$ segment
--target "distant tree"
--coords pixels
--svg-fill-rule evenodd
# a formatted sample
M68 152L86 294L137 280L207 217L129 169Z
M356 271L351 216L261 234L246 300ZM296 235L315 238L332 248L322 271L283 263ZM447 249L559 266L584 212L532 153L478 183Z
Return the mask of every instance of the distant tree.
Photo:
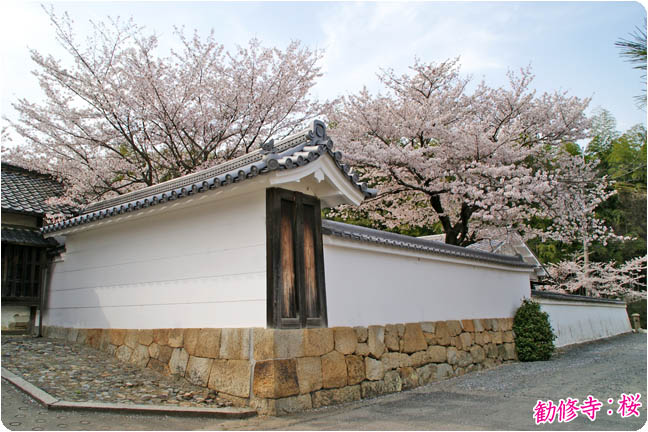
M530 87L533 76L529 70L509 74L509 87L493 89L482 82L470 95L466 90L468 80L460 76L458 60L450 60L437 64L416 62L407 74L401 76L386 70L378 76L386 88L386 93L373 95L366 90L345 98L329 114L331 125L346 156L380 192L377 198L366 202L361 209L378 223L389 228L404 225L417 227L438 224L445 234L446 244L467 245L479 239L488 229L517 229L538 235L532 223L536 218L551 221L557 209L568 211L564 198L551 192L560 187L560 177L576 167L582 173L590 169L591 164L579 165L571 159L583 159L565 152L564 144L586 137L589 124L584 112L588 102L559 92L537 95ZM608 196L604 179L598 179L595 187L564 190L584 190L595 195L582 200L595 203ZM566 229L554 229L552 235L566 236ZM341 209L338 215L352 217L348 209Z
M634 31L630 35L630 39L619 39L615 44L620 50L621 56L626 58L627 61L635 64L634 68L636 69L643 70L642 81L644 85L644 90L642 95L635 96L638 106L642 108L646 108L646 76L645 72L647 67L647 48L646 21L644 17L643 23L643 27L636 27Z
M75 37L73 21L66 15L57 17L50 8L48 14L55 29L57 40L67 53L70 66L52 56L32 50L31 57L36 66L35 74L45 97L42 105L23 98L12 104L19 114L18 121L8 121L25 142L2 156L28 167L52 174L65 182L67 202L84 202L97 200L154 184L220 163L251 151L270 138L290 134L306 120L320 114L323 108L308 95L321 73L318 64L321 54L293 42L284 50L263 47L256 39L230 53L215 41L213 33L203 39L196 33L189 37L177 30L175 34L182 47L165 58L157 54L158 40L132 21L124 22L117 19L94 24L94 33L84 44Z
M584 294L586 290L588 295L596 297L620 298L632 301L639 299L646 299L646 256L631 259L617 266L614 262L593 262L586 277L581 260L567 261L562 261L556 264L550 264L547 268L553 280L553 284L544 286L544 290L573 294Z

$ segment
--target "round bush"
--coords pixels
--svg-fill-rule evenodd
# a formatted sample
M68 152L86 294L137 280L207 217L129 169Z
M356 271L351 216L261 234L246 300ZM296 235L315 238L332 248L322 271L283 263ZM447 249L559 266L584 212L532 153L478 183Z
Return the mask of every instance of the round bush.
M519 361L528 361L549 360L555 348L553 341L556 338L549 322L549 318L546 312L541 311L540 304L530 300L525 299L517 311L514 318L513 325L513 329L515 336L515 342Z

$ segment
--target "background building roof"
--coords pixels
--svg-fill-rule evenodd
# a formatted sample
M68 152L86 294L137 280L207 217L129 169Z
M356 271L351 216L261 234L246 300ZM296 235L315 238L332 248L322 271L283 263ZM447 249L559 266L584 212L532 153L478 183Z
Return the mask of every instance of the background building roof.
M50 205L45 202L50 198L62 195L64 187L52 177L3 162L1 166L1 206L3 211L43 217L48 213L62 213L69 216L73 214L72 209L67 206Z

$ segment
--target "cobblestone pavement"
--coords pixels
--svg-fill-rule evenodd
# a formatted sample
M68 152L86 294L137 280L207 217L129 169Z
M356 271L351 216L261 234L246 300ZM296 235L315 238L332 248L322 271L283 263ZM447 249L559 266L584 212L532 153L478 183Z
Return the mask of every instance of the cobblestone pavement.
M80 402L93 401L102 402L211 407L228 406L230 402L219 399L215 393L206 388L193 385L182 378L164 375L156 371L122 363L108 354L83 345L53 339L18 336L2 336L2 366L59 399Z
M82 411L49 411L10 384L3 380L1 390L2 394L1 417L3 425L9 430L24 431L33 431L90 430L195 430L205 427L206 419L196 418L187 418L175 416L131 415ZM218 421L210 420L209 424L214 428L219 430Z

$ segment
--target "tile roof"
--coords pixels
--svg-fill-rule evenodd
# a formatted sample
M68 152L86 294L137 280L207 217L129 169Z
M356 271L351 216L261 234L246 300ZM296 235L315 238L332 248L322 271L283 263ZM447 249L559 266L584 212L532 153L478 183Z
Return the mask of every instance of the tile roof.
M3 225L1 228L1 241L3 242L27 246L35 246L46 247L57 246L58 242L53 238L44 239L39 230L14 226Z
M32 171L13 165L3 162L1 165L1 209L5 211L37 216L43 216L47 213L57 213L60 211L69 216L73 214L71 209L66 206L54 206L46 204L46 200L55 196L60 196L63 192L63 186L58 182L49 176Z
M133 211L225 186L276 170L286 170L301 167L327 154L334 160L336 165L347 177L349 181L367 197L375 196L376 191L367 187L366 183L359 183L357 174L351 170L349 166L341 163L342 153L333 150L333 140L327 136L324 123L315 120L312 128L290 136L275 144L273 139L259 149L238 158L204 170L87 206L79 216L42 228L43 233L48 233Z
M322 220L322 233L328 235L355 240L408 249L436 254L470 259L480 261L530 269L532 265L526 263L519 257L507 256L458 246L448 245L442 242L418 238L339 222L328 220Z

